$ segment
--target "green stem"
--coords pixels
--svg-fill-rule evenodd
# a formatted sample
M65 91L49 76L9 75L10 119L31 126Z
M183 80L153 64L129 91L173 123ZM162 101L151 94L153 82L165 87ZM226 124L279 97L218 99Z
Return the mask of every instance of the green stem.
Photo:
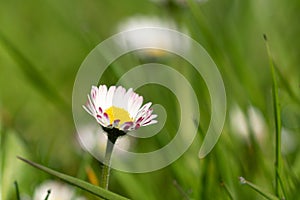
M188 195L178 183L175 179L173 182L173 183L176 188L180 193L181 194L183 199L188 200L190 199Z
M19 189L17 181L14 182L14 183L16 191L16 194L17 200L21 200L20 196Z
M264 191L263 190L263 189L256 185L248 181L243 177L239 177L240 182L241 184L249 186L250 188L257 192L264 197L269 200L279 200L279 198L278 197Z
M234 200L233 196L230 191L228 187L225 183L226 182L221 181L221 187L224 188L225 191L230 200Z
M116 128L112 128L102 127L103 129L107 134L108 138L106 148L105 157L102 170L100 182L100 186L105 189L108 190L109 178L110 173L111 157L113 150L114 145L118 137L121 136L126 135L126 132L123 131Z
M51 191L50 188L47 192L47 194L44 200L48 200L48 199L50 195Z
M100 182L100 186L103 188L108 190L109 181L110 171L111 157L114 145L115 142L117 138L113 138L108 136L108 138L106 148L105 157L102 169Z
M275 126L275 146L276 144L275 151L275 193L278 198L280 195L280 179L281 165L282 160L281 155L281 126L280 111L280 107L278 93L278 87L276 79L274 63L272 58L270 49L268 44L266 35L264 35L264 37L266 44L267 51L269 58L270 67L272 75L273 89L272 87L273 99L274 114Z

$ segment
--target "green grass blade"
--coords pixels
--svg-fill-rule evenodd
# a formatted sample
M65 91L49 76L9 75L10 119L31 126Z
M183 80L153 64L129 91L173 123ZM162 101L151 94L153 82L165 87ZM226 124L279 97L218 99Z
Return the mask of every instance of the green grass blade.
M266 46L269 59L269 63L272 76L272 94L274 111L275 131L275 181L275 192L276 196L280 197L280 184L281 184L280 180L281 164L282 160L281 155L281 121L280 104L278 94L278 84L276 78L274 63L272 58L270 49L267 41L267 37L268 36L264 35L264 38Z
M285 76L284 76L280 70L276 65L275 63L274 67L281 83L282 83L282 85L285 89L286 91L294 101L300 105L300 99L294 91L290 85L288 81Z
M182 195L182 199L188 200L191 198L189 196L184 190L178 183L174 178L173 184L176 188L178 192Z
M19 159L30 165L47 173L57 177L68 183L78 187L96 196L100 197L104 199L111 200L125 200L128 199L112 192L96 186L79 179L73 177L56 171L46 167L33 162L28 160L21 157L18 157L18 159Z
M14 182L15 187L17 200L21 200L20 196L19 189L17 181Z
M195 21L196 20L198 27L199 25L199 32L200 30L204 37L207 42L207 46L208 44L211 51L212 50L215 54L216 50L214 49L218 48L218 46L215 41L212 34L212 31L210 30L206 20L204 18L203 14L201 10L197 4L194 0L187 0L186 2L190 10L190 11L194 17Z
M264 197L269 200L279 200L279 198L271 194L264 191L258 186L248 181L244 178L243 177L239 177L239 179L242 185L243 184L249 186L249 187L260 194Z
M17 63L20 68L25 76L29 81L43 96L52 101L55 105L59 105L59 109L63 108L64 111L71 111L71 107L70 106L61 96L58 92L50 83L40 71L34 65L34 64L30 62L22 52L5 36L0 32L0 41L6 49L7 51Z
M224 190L226 194L230 200L234 200L233 196L226 183L222 181L221 182L220 184L221 186Z

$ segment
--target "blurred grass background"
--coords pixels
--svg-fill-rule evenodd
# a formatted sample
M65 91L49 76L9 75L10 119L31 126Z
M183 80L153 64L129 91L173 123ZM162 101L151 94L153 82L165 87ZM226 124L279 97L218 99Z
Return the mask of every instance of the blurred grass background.
M267 34L276 66L279 85L279 96L282 112L283 138L282 142L283 162L282 176L288 199L300 199L298 194L300 170L299 142L300 116L300 38L299 13L300 1L261 0L243 1L231 0L185 1L112 1L104 0L74 1L0 0L0 102L1 162L1 195L3 199L15 199L14 180L18 181L21 194L32 195L36 186L46 179L52 178L21 163L14 156L20 155L65 173L86 179L85 166L91 166L98 174L99 166L88 153L84 152L77 141L71 111L73 85L77 71L85 57L97 44L119 31L119 27L129 19L143 17L152 17L173 22L179 30L184 30L194 39L204 46L216 63L222 75L226 89L228 104L227 118L223 133L214 150L204 160L199 160L197 156L202 136L199 128L199 134L194 143L182 157L171 165L158 171L142 174L129 174L116 171L112 172L110 190L133 199L264 199L259 194L239 183L238 177L242 176L274 194L274 169L275 145L274 122L271 91L272 84L267 55L262 35ZM206 130L210 118L209 97L205 84L200 76L194 76L193 69L175 55L171 55L167 58L156 56L155 61L167 64L182 72L191 82L199 97L201 116L201 129ZM169 133L171 137L177 128L171 123L176 120L176 99L163 88L146 86L138 90L147 100L164 105L168 113L168 120L161 134ZM114 84L120 75L112 66L103 82L108 85ZM123 57L115 65L123 65L129 68L146 61ZM147 149L165 142L163 136L141 144ZM88 199L94 199L86 193Z

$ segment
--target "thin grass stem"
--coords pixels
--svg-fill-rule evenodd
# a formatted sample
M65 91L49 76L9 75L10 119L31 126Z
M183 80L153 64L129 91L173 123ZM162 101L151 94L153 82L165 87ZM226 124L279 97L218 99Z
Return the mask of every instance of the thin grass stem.
M221 181L221 187L224 188L224 189L226 193L229 198L229 199L234 200L233 196L227 185L227 184L224 183L226 182Z
M279 179L280 186L283 194L283 198L281 199L287 200L287 194L285 190L285 188L283 182L281 178L282 177L278 175Z
M14 182L16 193L16 198L17 200L21 200L20 196L19 189L17 181Z
M269 200L279 200L279 198L278 197L264 191L258 186L248 181L243 177L239 177L240 183L248 186L255 191L264 197Z
M181 194L183 199L188 200L190 199L188 195L178 183L175 179L173 182L173 183L176 188L180 193Z
M280 104L278 94L278 86L276 78L274 63L272 57L269 45L268 44L267 36L265 35L264 34L264 38L267 51L269 59L269 63L272 76L272 91L273 105L274 111L275 131L275 181L275 194L278 198L280 195L280 175L282 162L281 153L281 121Z

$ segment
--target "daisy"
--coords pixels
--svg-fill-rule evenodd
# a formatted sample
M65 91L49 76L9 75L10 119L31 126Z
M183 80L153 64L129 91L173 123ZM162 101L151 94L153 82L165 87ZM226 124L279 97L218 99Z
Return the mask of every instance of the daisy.
M96 119L96 120L108 134L109 139L114 143L116 139L120 136L125 135L129 131L136 130L142 126L146 126L158 122L154 119L158 116L152 113L153 110L150 107L152 103L149 102L142 106L143 102L143 97L134 92L132 88L127 90L121 86L112 86L108 88L106 85L100 85L99 87L93 86L91 90L90 95L88 95L88 100L85 106L83 106L86 111Z

